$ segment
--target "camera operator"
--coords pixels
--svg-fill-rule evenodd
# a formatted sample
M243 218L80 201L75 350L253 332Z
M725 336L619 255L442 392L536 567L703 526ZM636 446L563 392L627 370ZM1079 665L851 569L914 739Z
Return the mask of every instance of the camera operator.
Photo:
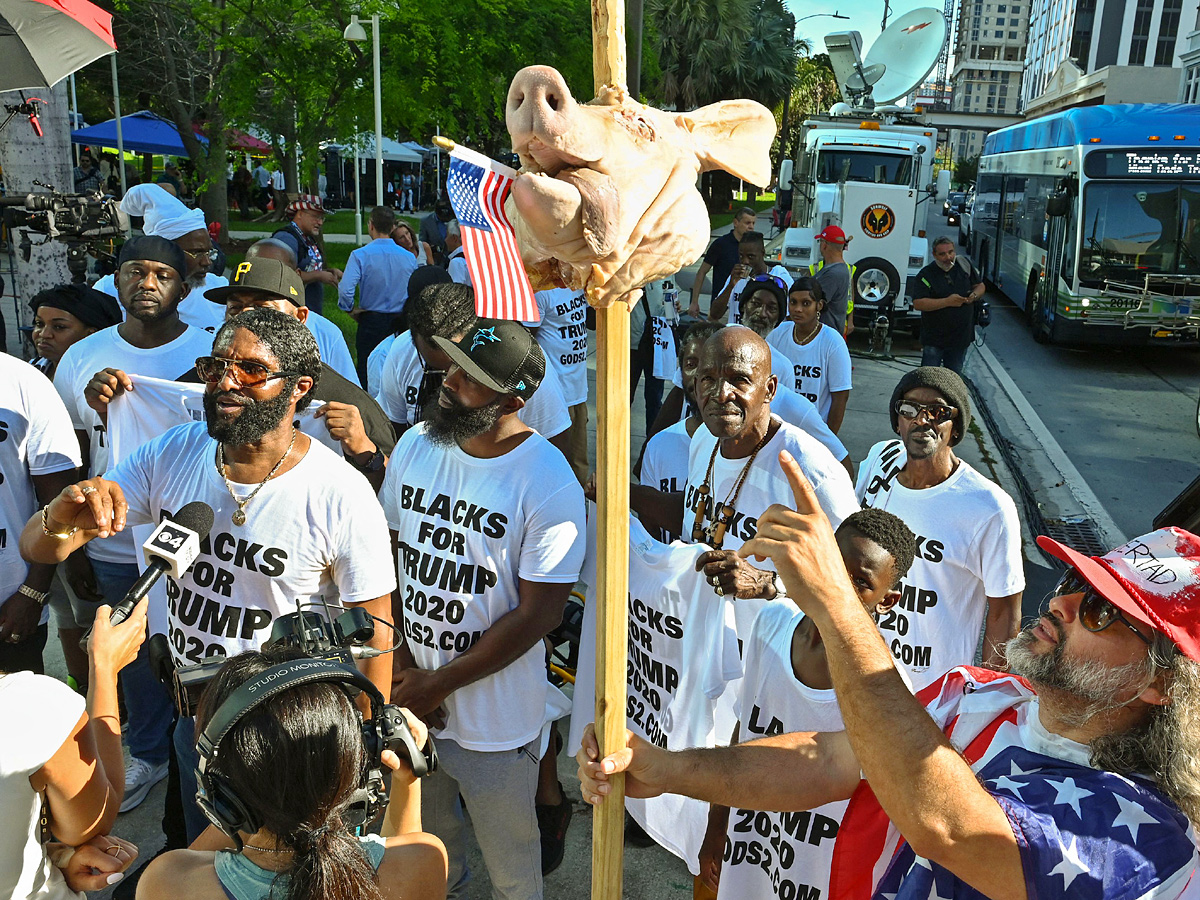
M138 885L137 900L172 900L186 884L193 900L265 900L272 896L291 900L363 900L413 898L432 900L446 896L446 853L439 839L420 830L420 785L412 772L393 751L383 751L383 762L393 769L390 803L383 836L355 837L349 833L348 812L370 763L355 705L340 684L316 681L287 688L252 707L220 739L221 752L214 756L207 776L219 779L260 828L250 833L239 828L240 849L212 825L198 844L222 850L175 850L150 862ZM197 717L198 733L204 734L212 718L237 689L275 665L306 657L291 648L245 653L227 662L204 692ZM413 716L406 716L418 746L426 744L426 730Z
M80 863L96 862L95 849L113 858L106 866L110 876L126 868L136 856L136 847L106 836L115 821L124 788L121 734L117 700L117 672L134 659L146 633L146 602L141 602L127 620L114 627L109 624L110 606L100 607L89 643L90 675L87 702L57 680L27 672L0 674L0 717L5 727L0 733L0 822L0 896L52 900L75 896L70 888L99 887L80 870ZM69 847L93 843L76 861ZM43 834L38 821L43 810L48 817L48 834ZM47 842L51 836L69 846L63 850ZM68 884L58 866L66 866L72 877Z

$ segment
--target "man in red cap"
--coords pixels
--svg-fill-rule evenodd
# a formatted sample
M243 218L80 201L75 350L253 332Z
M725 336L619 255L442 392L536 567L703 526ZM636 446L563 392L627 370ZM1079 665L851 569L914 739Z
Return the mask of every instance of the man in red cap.
M295 251L302 281L305 285L305 305L320 316L323 306L325 284L337 286L343 274L340 269L325 267L322 250L319 241L326 212L318 195L301 194L285 208L290 221L286 227L275 232L272 237L285 243Z
M960 666L914 697L901 679L871 617L858 602L837 554L837 543L806 479L792 460L780 455L794 494L796 510L774 505L759 519L757 535L740 553L773 561L787 593L819 629L845 727L843 732L778 735L734 747L668 752L632 737L601 760L591 725L579 755L583 799L601 803L614 773L624 771L627 794L642 797L670 791L744 809L803 810L842 798L851 802L838 833L816 837L835 840L828 896L889 898L1178 897L1194 896L1200 863L1193 828L1200 818L1200 614L1200 537L1178 529L1161 529L1133 540L1100 557L1087 557L1043 536L1038 545L1071 566L1040 617L1007 645L1009 665L1025 677ZM793 830L773 836L771 845L812 839L809 816L795 816Z
M853 330L852 319L847 330L847 317L852 308L850 304L850 291L853 269L845 262L843 254L849 239L840 227L828 224L817 236L821 257L820 262L809 265L809 271L817 280L825 297L825 305L820 314L820 321L844 335Z

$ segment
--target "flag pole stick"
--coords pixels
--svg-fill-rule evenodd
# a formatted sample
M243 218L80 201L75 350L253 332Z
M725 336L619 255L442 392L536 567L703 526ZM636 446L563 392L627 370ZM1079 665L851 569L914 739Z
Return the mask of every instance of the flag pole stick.
M597 543L597 621L595 721L601 756L623 746L626 726L628 540L630 457L630 324L628 304L620 301L596 310L597 358L597 490L598 512ZM623 865L624 775L612 778L612 790L603 804L593 810L592 900L619 900L622 896ZM604 86L626 84L624 0L592 0L594 86L598 97Z

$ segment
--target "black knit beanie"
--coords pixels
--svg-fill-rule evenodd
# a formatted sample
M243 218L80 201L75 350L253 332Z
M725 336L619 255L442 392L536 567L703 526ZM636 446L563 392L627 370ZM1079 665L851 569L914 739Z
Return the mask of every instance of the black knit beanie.
M896 405L908 391L918 388L930 388L942 395L952 405L960 411L954 420L957 437L952 436L950 444L952 447L961 441L971 421L971 410L968 389L960 376L948 368L931 366L923 366L912 370L902 377L893 392L889 406L889 413L893 431L899 433Z

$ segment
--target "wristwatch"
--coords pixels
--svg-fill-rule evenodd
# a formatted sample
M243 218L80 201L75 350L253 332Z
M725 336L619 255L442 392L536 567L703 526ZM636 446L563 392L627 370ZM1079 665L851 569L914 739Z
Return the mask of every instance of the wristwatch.
M376 448L373 452L368 455L368 453L359 454L353 458L347 457L347 460L357 469L365 474L369 474L377 472L383 469L385 464L385 458L380 449Z
M36 601L40 608L44 608L48 601L49 591L38 591L22 583L17 589L17 593L27 597Z

